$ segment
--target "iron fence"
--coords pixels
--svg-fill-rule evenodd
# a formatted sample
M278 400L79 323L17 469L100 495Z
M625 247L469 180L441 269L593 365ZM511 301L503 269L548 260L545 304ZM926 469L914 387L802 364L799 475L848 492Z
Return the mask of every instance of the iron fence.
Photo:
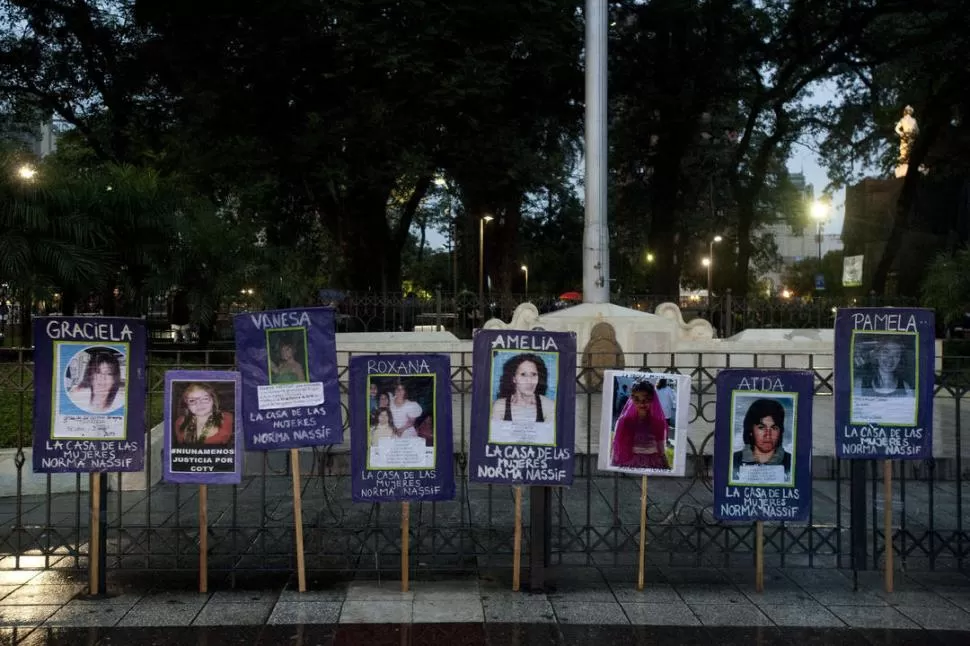
M650 479L647 529L648 561L657 564L745 567L753 562L755 531L752 523L720 523L713 520L711 458L716 375L725 365L806 366L815 373L816 405L832 404L832 357L792 354L626 354L625 369L688 374L691 381L687 477ZM88 564L88 475L34 476L29 469L33 368L29 350L0 351L0 434L15 444L0 461L6 469L0 500L0 568L83 568ZM577 460L574 486L553 490L545 528L530 522L530 496L524 496L524 548L552 564L623 565L635 563L639 538L640 479L596 471L596 413L601 397L587 367L577 375ZM896 464L892 501L897 521L891 540L898 564L907 569L965 568L970 542L965 526L962 424L968 379L964 372L950 368L936 375L937 458ZM474 570L511 564L513 534L513 488L469 482L467 460L472 367L470 351L453 359L451 388L454 405L457 499L448 502L411 504L411 567L415 570ZM347 445L301 451L306 567L312 570L381 570L397 568L400 557L400 505L351 503ZM209 568L214 571L289 570L295 566L291 481L286 452L249 453L242 485L209 487ZM159 483L160 428L148 435L147 488L137 489L139 475L113 477L107 499L107 568L155 571L196 569L198 565L198 487ZM814 461L814 506L809 524L766 523L765 558L768 566L851 567L848 464L827 454L817 440ZM148 427L160 421L165 369L231 369L235 358L230 351L153 350L149 357ZM868 555L854 565L877 567L887 541L877 520L883 505L881 471L867 465ZM832 432L830 418L815 417L816 440ZM533 529L544 529L549 544L529 544ZM347 368L341 364L339 376L346 395Z

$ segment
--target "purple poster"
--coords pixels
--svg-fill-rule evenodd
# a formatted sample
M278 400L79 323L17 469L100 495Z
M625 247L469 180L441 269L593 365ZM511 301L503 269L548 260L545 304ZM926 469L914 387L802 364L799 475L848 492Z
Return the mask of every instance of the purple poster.
M808 521L812 499L811 471L813 375L812 371L739 369L724 369L717 375L717 386L714 456L714 518L723 521Z
M118 472L141 471L144 466L144 444L146 380L145 363L146 335L144 323L141 319L93 317L41 317L34 320L35 364L33 468L35 472Z
M168 482L206 484L237 484L241 482L243 451L239 413L241 389L241 378L238 372L224 371L166 371L165 376L165 425L163 465L164 480Z
M932 457L932 431L935 348L935 318L932 310L908 308L847 308L838 310L835 325L835 437L838 458L848 459L923 459Z
M237 365L242 377L242 413L246 448L252 450L275 450L342 443L343 438L333 310L329 308L306 308L267 311L239 314L234 317Z
M452 500L455 494L451 405L450 361L447 355L415 354L411 355L368 355L352 357L349 365L353 500L357 502L415 501Z
M507 330L477 330L474 337L470 475L473 481L522 485L570 486L573 478L575 418L576 338L574 333Z

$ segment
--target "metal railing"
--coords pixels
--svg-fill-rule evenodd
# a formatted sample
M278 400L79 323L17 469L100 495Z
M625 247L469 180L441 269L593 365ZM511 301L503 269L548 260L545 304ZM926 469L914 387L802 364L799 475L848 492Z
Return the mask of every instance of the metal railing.
M754 525L717 523L712 517L712 432L717 371L728 365L808 366L815 374L817 405L832 402L832 356L691 354L626 354L625 369L689 374L691 381L687 478L651 478L648 509L648 559L655 564L741 566L753 563ZM0 500L0 567L85 568L88 551L88 475L33 476L27 452L30 443L33 368L30 350L0 350L0 434L13 440ZM897 521L892 541L901 567L912 569L964 568L970 551L970 537L965 526L962 424L969 380L950 360L936 379L937 459L896 463L892 503ZM623 565L636 562L639 536L639 479L596 471L599 393L587 367L577 375L576 479L572 488L553 490L549 508L547 556L550 564ZM470 351L452 365L457 496L453 502L411 504L411 550L413 570L469 570L510 564L513 539L513 488L472 483L467 476L472 360ZM351 503L347 444L301 452L306 565L310 570L380 570L397 568L400 556L400 505ZM215 571L288 570L295 564L291 484L286 453L249 453L242 485L209 487L209 568ZM107 563L108 569L154 570L195 570L198 564L197 486L159 483L159 430L150 433L147 490L130 490L134 475L114 479L108 496ZM816 451L814 462L814 507L809 524L767 523L765 529L766 562L769 566L850 567L848 463ZM165 369L231 369L235 360L232 351L153 351L149 355L148 427L160 422ZM874 463L868 476L867 566L876 567L887 545L875 512L884 505ZM531 527L528 495L523 508L525 547L528 551ZM815 433L831 433L831 421L816 417ZM341 387L346 390L347 366L340 366ZM30 493L30 482L40 477L40 490Z

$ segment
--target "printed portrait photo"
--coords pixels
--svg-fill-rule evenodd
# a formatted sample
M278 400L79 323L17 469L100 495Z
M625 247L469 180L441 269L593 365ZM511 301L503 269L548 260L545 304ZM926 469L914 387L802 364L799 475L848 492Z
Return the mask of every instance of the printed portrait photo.
M54 361L55 365L53 390L54 408L52 412L52 439L101 439L116 440L125 438L128 362L128 347L125 343L94 345L71 342L54 342Z
M57 343L62 360L67 359L63 373L63 388L74 405L85 412L96 414L109 414L124 406L126 398L125 379L127 372L125 349L124 345L79 347L72 344Z
M436 422L435 417L436 377L432 374L422 375L369 375L367 381L369 418L367 469L432 469L435 465Z
M797 429L796 421L798 393L758 392L744 390L732 392L732 422L730 478L728 484L741 486L774 485L793 486Z
M872 424L911 426L916 424L918 409L917 393L918 387L917 357L918 333L880 333L853 331L851 347L851 394L850 415L853 424Z
M552 446L556 445L556 391L558 382L559 356L557 352L523 352L516 350L493 350L491 356L491 407L489 425L489 443Z
M235 381L171 381L171 410L167 419L171 426L171 448L169 470L173 473L233 473L236 468L236 415Z
M637 474L675 475L683 472L686 446L688 396L690 392L689 377L681 375L608 370L604 374L604 404L600 427L598 468Z
M308 362L308 347L305 328L275 328L266 330L269 384L301 383L309 381Z

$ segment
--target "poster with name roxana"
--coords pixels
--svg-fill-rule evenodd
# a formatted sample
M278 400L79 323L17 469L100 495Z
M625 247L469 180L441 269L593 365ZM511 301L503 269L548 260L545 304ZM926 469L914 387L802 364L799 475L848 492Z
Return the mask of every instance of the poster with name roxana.
M718 374L716 382L716 410L714 456L714 518L725 521L807 521L810 513L812 496L811 468L813 375L812 371L739 369L724 369Z
M167 371L165 375L165 430L163 475L166 482L206 484L237 484L241 482L243 459L243 445L240 418L241 379L238 372L224 371Z
M450 366L448 355L414 354L410 355L366 355L351 357L349 368L353 499L358 502L419 501L449 500L454 498L454 490Z
M42 317L34 319L33 328L35 343L33 468L35 472L116 472L139 471L144 467L145 359L146 337L144 322L139 319L107 317Z

